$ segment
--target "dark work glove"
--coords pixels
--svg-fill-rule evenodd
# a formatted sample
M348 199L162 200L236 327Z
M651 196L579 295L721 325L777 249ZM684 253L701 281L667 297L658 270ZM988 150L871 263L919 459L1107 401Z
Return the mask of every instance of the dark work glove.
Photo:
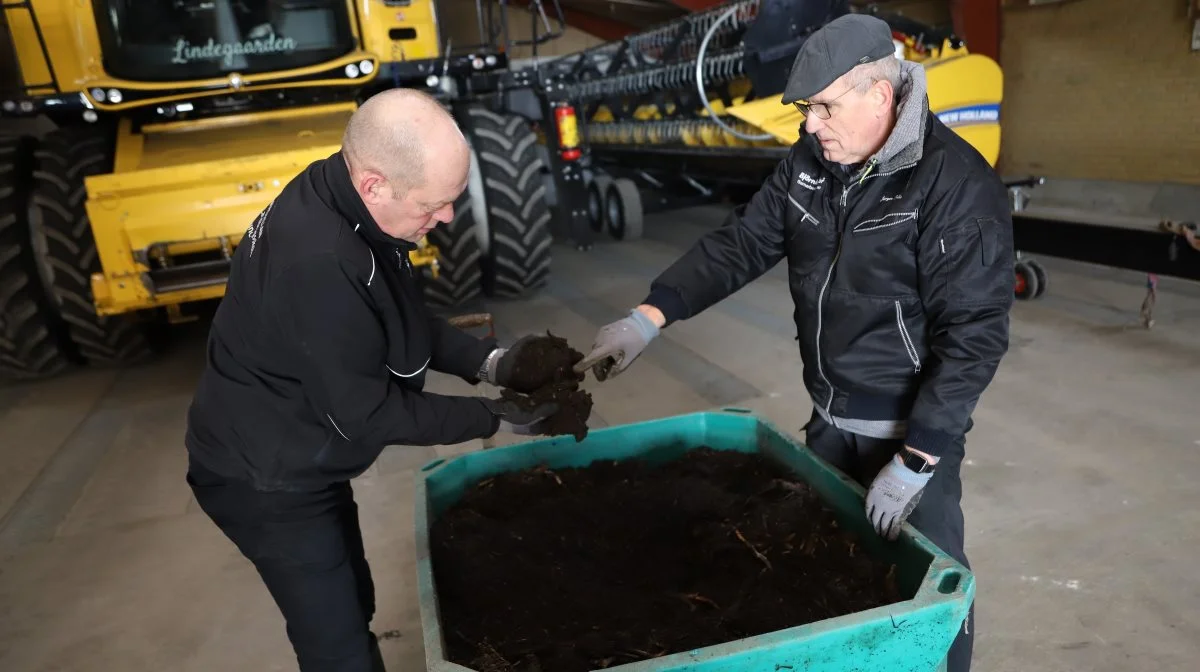
M516 434L529 436L545 434L544 421L559 410L559 406L554 403L545 403L532 410L526 410L513 401L500 399L484 399L485 404L493 414L500 419L499 431L505 431Z
M486 360L482 379L491 384L525 394L531 393L553 382L556 371L552 369L544 371L541 378L534 378L529 371L522 371L519 375L514 371L516 364L529 355L525 351L532 343L543 337L533 334L523 337L508 348L497 348Z
M866 513L874 529L882 536L892 541L898 537L900 529L919 502L924 489L934 472L918 473L908 468L902 463L900 454L896 454L880 471L873 481L867 493L865 504Z

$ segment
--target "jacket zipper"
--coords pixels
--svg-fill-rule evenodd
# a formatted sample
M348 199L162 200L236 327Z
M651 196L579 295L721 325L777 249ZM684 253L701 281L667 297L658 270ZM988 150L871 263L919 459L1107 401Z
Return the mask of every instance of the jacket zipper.
M824 297L840 255L842 240L841 234L839 231L837 247L834 258L830 265L818 296L818 311L816 333L816 357L818 372L822 379L829 389L829 394L825 409L829 414L834 395L833 385L824 374L821 351L821 340L823 324L823 317Z
M818 296L818 310L816 334L816 354L818 373L829 390L828 400L825 405L825 411L829 415L834 395L834 389L831 383L824 373L821 352L821 340L823 324L824 297L831 280L832 274L840 257L842 238L847 222L846 210L849 190L856 184L862 184L873 169L876 163L876 159L871 159L860 173L856 181L843 187L840 202L842 209L839 214L837 247L833 258Z
M819 221L813 216L789 193L788 196L789 201L797 208L801 211L802 215L801 220L802 224L806 220L811 220L813 226L819 226Z
M914 371L918 374L921 370L921 366L917 351L904 322L901 303L897 300L895 302L896 321L901 334L902 340L907 354L914 367Z
M818 373L829 390L828 399L825 405L825 411L829 415L834 395L834 389L832 384L826 376L824 372L821 351L821 341L823 330L824 297L829 285L835 268L839 259L842 245L842 237L846 219L845 214L845 207L850 186L848 185L843 187L841 202L843 209L839 214L837 247L832 261L818 295L818 310L815 342Z

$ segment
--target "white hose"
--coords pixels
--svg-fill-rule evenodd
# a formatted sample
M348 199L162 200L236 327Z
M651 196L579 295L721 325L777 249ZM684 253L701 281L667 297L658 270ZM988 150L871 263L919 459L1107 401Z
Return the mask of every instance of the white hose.
M723 22L730 18L741 6L736 6L729 9L717 19L707 31L701 43L697 57L695 74L697 87L700 98L709 114L711 119L727 132L739 138L750 141L761 141L775 138L774 134L751 135L745 134L730 127L719 118L710 104L707 97L702 74L703 63L707 46L712 37Z

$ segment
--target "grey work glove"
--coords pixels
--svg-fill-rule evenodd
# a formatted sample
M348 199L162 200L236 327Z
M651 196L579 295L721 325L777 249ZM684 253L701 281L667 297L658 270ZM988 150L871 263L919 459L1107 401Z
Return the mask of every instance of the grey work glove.
M575 373L582 373L590 367L599 382L614 377L627 368L659 333L659 329L652 320L640 311L633 309L628 317L602 327L595 337L592 351L574 366Z
M866 514L875 530L882 536L892 541L898 537L900 529L918 503L925 487L933 475L932 471L924 473L917 473L903 465L899 452L877 474L867 493L865 505Z
M556 403L544 403L531 410L526 410L513 401L501 399L483 399L484 403L495 417L499 417L499 426L497 431L503 431L526 436L533 436L545 433L543 425L544 421L560 409Z

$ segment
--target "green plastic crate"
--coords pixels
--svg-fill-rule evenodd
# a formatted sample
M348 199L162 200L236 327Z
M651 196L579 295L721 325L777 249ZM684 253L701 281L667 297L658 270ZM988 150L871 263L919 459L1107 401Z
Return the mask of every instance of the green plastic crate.
M419 602L427 666L433 672L470 669L447 661L430 557L429 534L431 523L472 485L491 476L545 464L552 468L583 467L596 460L618 460L636 457L667 460L684 454L680 444L759 453L784 464L814 488L839 517L839 523L859 534L869 552L896 564L899 589L913 599L856 613L711 646L609 668L623 672L709 672L720 669L771 672L930 671L944 669L944 659L974 599L975 583L971 572L907 524L897 542L886 542L872 532L863 511L864 490L858 483L816 457L807 447L776 428L772 423L740 409L724 409L593 430L581 444L570 437L554 437L471 453L425 465L417 478L415 519Z

